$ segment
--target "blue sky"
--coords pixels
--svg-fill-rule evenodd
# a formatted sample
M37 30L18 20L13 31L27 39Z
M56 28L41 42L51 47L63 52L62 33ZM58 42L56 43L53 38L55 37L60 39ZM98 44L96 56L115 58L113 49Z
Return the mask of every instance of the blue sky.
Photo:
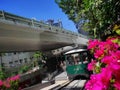
M76 32L77 32L77 28L76 30L74 23L70 20L68 19L67 15L64 14L64 11L63 13L60 7L59 9L59 6L53 1L55 0L0 0L0 10L3 10L17 15L29 18L36 18L38 20L42 20L47 21L49 19L54 19L52 20L57 21L59 18L62 21L63 25L64 28L68 30L70 30Z

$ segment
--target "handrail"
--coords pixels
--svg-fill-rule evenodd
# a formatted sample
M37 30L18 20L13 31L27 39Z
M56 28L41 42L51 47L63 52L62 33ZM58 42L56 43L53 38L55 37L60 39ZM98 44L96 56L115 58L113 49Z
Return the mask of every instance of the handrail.
M26 24L33 27L37 27L42 28L40 27L50 30L50 27L52 31L53 29L53 31L56 30L65 32L65 33L73 35L78 36L85 38L89 38L87 36L73 32L74 31L67 30L63 28L54 26L52 26L43 22L41 22L36 20L23 17L13 14L3 11L0 11L0 19L4 19L10 21L16 22L19 23Z

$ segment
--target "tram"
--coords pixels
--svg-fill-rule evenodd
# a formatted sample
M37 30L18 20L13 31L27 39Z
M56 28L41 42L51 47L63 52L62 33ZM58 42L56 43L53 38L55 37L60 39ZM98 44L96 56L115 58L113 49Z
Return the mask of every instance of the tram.
M78 76L83 76L87 78L89 78L89 71L87 70L87 66L90 61L89 62L90 58L89 60L89 54L87 49L73 49L75 50L71 50L65 53L66 68L66 71L69 79L73 79Z

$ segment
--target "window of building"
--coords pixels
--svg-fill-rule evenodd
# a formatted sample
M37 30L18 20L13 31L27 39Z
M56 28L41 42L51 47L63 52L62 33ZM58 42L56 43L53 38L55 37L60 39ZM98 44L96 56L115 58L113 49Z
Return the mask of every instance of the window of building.
M16 54L16 52L13 53Z
M33 59L33 57L30 57L31 62Z
M19 60L22 65L23 61L23 60L21 59Z
M13 53L8 53L8 56L11 56L12 54Z
M5 65L5 63L2 63L2 67L6 66Z
M9 64L13 64L13 62L9 62Z
M18 61L15 61L15 64L18 64Z
M11 67L15 66L13 64L13 62L9 62L10 67Z
M27 63L27 58L24 58L25 63Z

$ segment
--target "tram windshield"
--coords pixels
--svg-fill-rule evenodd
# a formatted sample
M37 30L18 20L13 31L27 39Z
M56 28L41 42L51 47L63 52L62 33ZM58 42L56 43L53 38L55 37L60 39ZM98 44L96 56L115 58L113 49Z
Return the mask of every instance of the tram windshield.
M88 63L88 56L87 49L75 49L77 50L72 50L68 52L65 53L66 59L66 64L69 65L75 65L84 63Z

